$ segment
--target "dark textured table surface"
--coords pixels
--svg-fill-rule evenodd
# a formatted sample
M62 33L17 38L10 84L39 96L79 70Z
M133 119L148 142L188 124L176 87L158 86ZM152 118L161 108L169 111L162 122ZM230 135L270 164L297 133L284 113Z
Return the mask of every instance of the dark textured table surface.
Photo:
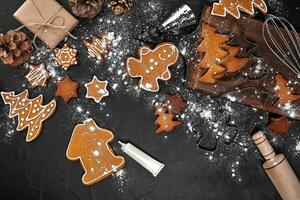
M285 154L299 177L300 175L300 122L294 120L288 135L281 137L274 135L264 128L270 116L264 112L188 90L184 86L186 68L194 61L194 50L199 42L197 31L167 38L178 46L182 55L176 66L172 68L173 78L166 83L160 81L161 89L157 94L136 90L137 80L126 76L123 64L124 60L128 55L135 56L137 47L141 45L140 33L149 31L152 27L156 27L182 3L188 3L199 17L204 1L141 0L136 2L133 11L121 17L113 15L106 0L103 12L93 20L81 20L73 33L80 37L77 41L68 39L64 41L79 49L78 64L66 72L52 65L53 54L44 47L40 50L36 50L30 62L36 63L45 62L53 76L46 88L30 89L31 98L43 93L46 103L54 98L55 82L67 74L82 85L79 90L80 99L71 100L68 104L57 98L57 110L51 118L45 121L41 135L31 143L25 143L25 132L15 132L17 120L8 118L9 107L0 100L0 200L26 199L61 200L133 199L162 200L203 199L272 200L281 199L261 167L262 159L250 139L251 130L258 124L265 130L277 151ZM90 186L83 185L81 181L83 170L78 161L70 161L64 156L74 126L88 118L93 118L100 127L108 128L115 133L116 139L111 144L116 154L123 154L126 160L126 166L122 171L103 181ZM170 134L156 136L152 103L163 99L167 93L173 93L179 90L188 105L180 119L185 123ZM80 40L105 31L113 31L120 42L111 49L111 53L104 65L100 64L89 58ZM132 143L167 165L156 178L130 158L121 152L117 139ZM26 65L14 68L0 64L0 90L21 92L29 86L24 76L27 72ZM269 0L270 13L288 18L300 32L300 9L299 2L288 0ZM110 96L104 99L101 104L96 104L90 99L85 99L85 90L83 84L89 81L95 75L109 81ZM0 33L21 26L12 16L16 9L22 4L23 0L0 0ZM235 130L237 134L230 143L216 137L217 146L212 150L203 148L215 131L225 133ZM69 10L66 0L60 2ZM234 127L223 121L234 121Z

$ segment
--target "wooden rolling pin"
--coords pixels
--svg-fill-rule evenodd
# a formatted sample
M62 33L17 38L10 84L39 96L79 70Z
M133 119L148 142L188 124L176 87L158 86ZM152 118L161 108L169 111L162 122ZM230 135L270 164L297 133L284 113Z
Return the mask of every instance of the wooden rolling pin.
M275 154L274 150L271 145L262 131L258 131L258 132L254 134L252 138L265 159L266 160L263 164L263 167L269 177L279 193L283 200L300 200L300 184L298 179L296 175L289 164L287 160L283 154Z

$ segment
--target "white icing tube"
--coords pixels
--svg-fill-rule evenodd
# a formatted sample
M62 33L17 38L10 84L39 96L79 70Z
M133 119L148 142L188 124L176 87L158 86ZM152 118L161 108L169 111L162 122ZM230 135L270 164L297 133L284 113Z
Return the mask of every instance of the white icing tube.
M136 147L129 143L126 144L120 141L117 142L121 145L121 149L132 158L145 168L152 173L155 178L163 168L165 166L164 164L159 162L142 151Z

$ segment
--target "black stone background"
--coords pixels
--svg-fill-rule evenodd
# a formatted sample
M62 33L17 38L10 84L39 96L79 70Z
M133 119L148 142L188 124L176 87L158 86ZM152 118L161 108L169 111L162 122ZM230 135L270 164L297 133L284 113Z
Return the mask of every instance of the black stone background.
M251 143L248 154L242 154L239 170L242 181L237 181L231 178L230 173L226 173L225 165L232 162L232 158L224 159L211 164L208 160L206 155L207 151L197 147L195 139L185 134L187 126L182 126L169 134L167 139L163 136L158 136L154 134L155 127L153 123L155 118L151 109L145 108L148 104L145 92L137 99L123 92L115 93L105 99L106 105L103 112L98 110L98 105L89 100L84 99L85 91L81 83L79 93L81 98L66 104L59 99L56 113L44 123L43 131L36 141L29 143L25 143L25 131L20 134L16 133L9 139L5 138L8 126L16 127L16 124L9 125L13 120L8 118L8 107L0 100L0 196L1 200L39 199L48 200L61 199L70 200L123 199L176 200L201 199L274 200L280 198L261 167L261 158ZM92 186L86 186L81 183L82 169L79 162L71 162L66 158L65 153L72 131L75 125L83 121L84 115L70 117L74 112L74 103L83 102L90 110L89 116L95 119L99 126L108 128L114 131L117 139L131 142L167 165L156 179L134 161L125 155L126 161L126 174L125 183L120 184L116 177L111 177ZM0 90L8 91L13 90L20 92L27 87L24 77L26 70L22 68L13 68L0 64ZM23 0L0 0L0 31L5 32L20 25L12 16L15 10L22 4ZM300 164L299 157L293 156L290 151L286 151L293 142L293 137L299 136L300 126L299 122L293 121L292 129L279 145L275 145L277 150L285 153L296 173L300 176ZM241 120L239 127L245 130L242 134L249 134L259 115L267 116L265 112L259 111L255 112L247 107L232 103L231 105L236 111ZM279 7L273 6L269 12L289 18L289 19L300 32L299 6L297 1L285 0ZM86 66L94 63L85 56L86 52L81 52L79 56L80 64L67 72L74 80L80 80L83 76L85 81L91 78L93 73L89 72ZM166 11L159 16L156 25L160 22L182 3L187 2L200 15L204 1L192 1L162 0ZM29 91L32 98L43 92L46 102L52 99L55 89L54 84L51 80L46 90L38 89ZM147 24L147 17L143 16L139 6L145 4L146 0L135 1L135 7L130 15L135 16L133 23L140 22ZM184 76L184 68L166 85L162 84L161 94L173 91L167 87L178 82L173 80ZM185 91L184 98L189 98L186 92L198 97L204 104L207 96L199 93L181 89ZM80 28L83 26L90 27L94 21L80 20L81 25L74 30L75 34L81 33ZM123 154L115 140L112 144L116 154ZM229 146L225 148L221 146L216 150L220 152L229 153L228 149L235 147ZM223 106L227 102L212 97L212 101ZM132 32L132 40L139 44L134 38L137 33L133 27ZM59 0L61 4L68 9L67 0ZM100 17L110 12L106 5ZM289 15L285 15L285 9L289 9ZM108 112L111 117L104 117ZM184 63L182 57L180 63ZM184 88L182 84L178 87ZM143 26L137 29L142 30Z

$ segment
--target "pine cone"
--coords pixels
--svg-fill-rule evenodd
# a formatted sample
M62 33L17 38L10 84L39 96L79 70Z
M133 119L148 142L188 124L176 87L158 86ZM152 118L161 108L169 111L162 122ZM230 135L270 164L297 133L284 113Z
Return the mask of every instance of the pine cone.
M68 0L69 4L74 15L84 18L93 18L98 14L99 14L102 9L102 6L104 2L104 0Z
M30 59L33 47L31 42L25 33L19 31L11 30L4 34L0 34L0 58L4 64L8 64L12 66L16 66L20 65L24 63Z
M111 0L111 3L112 9L114 13L114 14L119 15L123 14L129 11L133 8L133 1L131 0Z

